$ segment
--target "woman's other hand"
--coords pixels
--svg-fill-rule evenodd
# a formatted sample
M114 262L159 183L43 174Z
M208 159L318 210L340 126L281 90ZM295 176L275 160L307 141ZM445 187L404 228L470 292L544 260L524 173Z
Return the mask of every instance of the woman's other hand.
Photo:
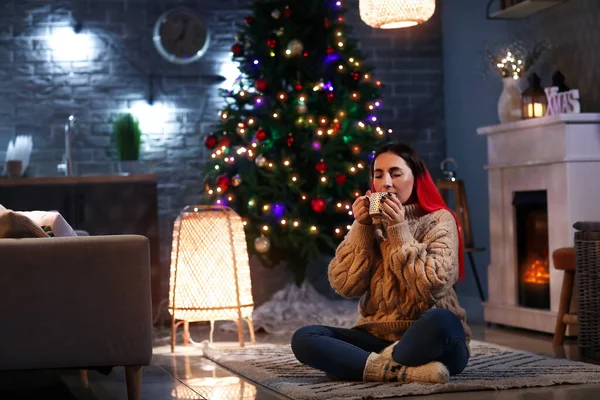
M369 214L369 197L372 191L368 190L365 195L357 198L354 202L352 206L352 210L354 217L360 224L365 225L370 225L374 222Z
M400 201L397 196L386 195L384 200L382 202L382 207L384 215L390 226L398 224L405 220L405 209Z

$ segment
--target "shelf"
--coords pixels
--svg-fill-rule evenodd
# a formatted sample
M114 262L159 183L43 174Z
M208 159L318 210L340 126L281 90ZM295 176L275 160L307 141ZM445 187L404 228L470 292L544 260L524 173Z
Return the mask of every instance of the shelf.
M488 19L523 19L541 11L569 0L525 0L517 4L490 14L488 9Z

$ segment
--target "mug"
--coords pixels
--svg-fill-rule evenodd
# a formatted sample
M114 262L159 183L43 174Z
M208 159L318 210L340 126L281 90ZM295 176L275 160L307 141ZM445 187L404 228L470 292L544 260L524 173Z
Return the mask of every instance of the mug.
M381 206L381 201L387 196L396 196L396 193L380 192L375 192L370 195L369 200L369 216L377 218L383 218L384 214L383 215L383 210Z

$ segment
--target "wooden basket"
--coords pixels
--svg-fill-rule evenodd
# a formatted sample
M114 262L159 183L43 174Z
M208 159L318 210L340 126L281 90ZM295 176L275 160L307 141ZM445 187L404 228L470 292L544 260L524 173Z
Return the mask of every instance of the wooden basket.
M579 334L578 345L581 358L600 362L600 222L579 222L573 225L576 230L575 235L576 263L576 280L578 289L579 303L578 319L579 323Z

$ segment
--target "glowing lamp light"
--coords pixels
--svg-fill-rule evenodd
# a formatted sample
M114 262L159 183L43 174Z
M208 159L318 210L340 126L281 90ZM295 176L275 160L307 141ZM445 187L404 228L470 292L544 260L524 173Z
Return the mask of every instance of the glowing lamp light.
M435 0L359 0L359 9L360 17L364 23L374 28L389 29L405 28L417 25L425 22L433 16L436 7Z
M184 324L184 345L189 339L189 322L211 321L210 343L212 341L215 320L233 320L237 323L239 344L243 348L244 342L242 319L248 323L251 341L255 344L254 331L251 317L254 308L248 256L242 219L231 208L219 206L186 206L174 222L170 272L169 307L172 319L171 351L174 352L177 325Z
M541 81L538 75L534 73L531 78L530 82L531 86L522 92L522 119L537 118L545 116L548 104L545 92L541 85Z
M93 36L89 34L80 32L76 33L72 27L58 27L53 29L51 34L48 38L48 44L52 52L53 61L84 61L92 59L95 54L95 41Z
M143 133L163 133L165 124L172 119L175 112L171 106L163 103L155 103L151 105L144 101L138 101L133 103L128 112L129 112L137 118L140 124L140 128Z

